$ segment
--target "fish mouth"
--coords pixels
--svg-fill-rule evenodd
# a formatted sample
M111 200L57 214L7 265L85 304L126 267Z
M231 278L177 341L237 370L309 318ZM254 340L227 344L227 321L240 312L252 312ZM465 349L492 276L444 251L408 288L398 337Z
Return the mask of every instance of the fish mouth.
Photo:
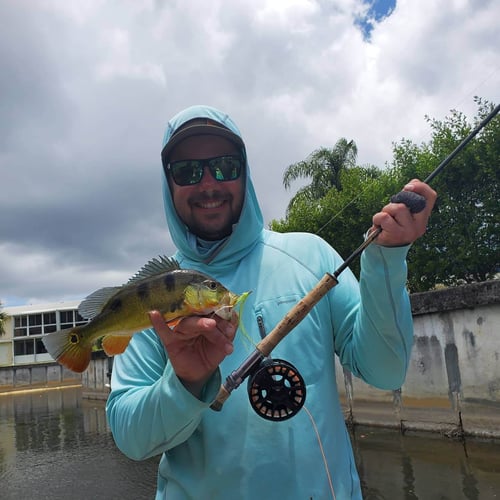
M226 306L222 306L213 312L213 314L223 319L228 321L230 320L232 316L233 306L227 305Z
M231 292L230 291L227 297L228 300L223 303L218 309L214 311L214 314L225 320L231 320L232 314L234 307L239 306L241 307L246 300L248 296L251 292L250 292L245 292L239 295Z

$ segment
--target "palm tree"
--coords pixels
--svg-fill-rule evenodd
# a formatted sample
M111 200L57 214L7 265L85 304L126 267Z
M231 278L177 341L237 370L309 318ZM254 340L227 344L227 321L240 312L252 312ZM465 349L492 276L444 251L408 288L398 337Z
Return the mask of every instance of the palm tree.
M4 322L5 321L7 317L6 313L1 310L2 305L0 301L0 336L4 334L5 333Z
M283 183L286 189L290 188L292 182L300 178L310 178L312 183L299 189L290 201L287 210L288 212L294 204L301 200L311 202L319 199L325 196L331 188L336 188L339 192L342 188L340 180L340 172L344 169L356 166L357 146L353 140L348 141L344 138L340 138L337 142L334 147L330 149L323 147L314 151L306 159L290 165L286 169L283 176Z

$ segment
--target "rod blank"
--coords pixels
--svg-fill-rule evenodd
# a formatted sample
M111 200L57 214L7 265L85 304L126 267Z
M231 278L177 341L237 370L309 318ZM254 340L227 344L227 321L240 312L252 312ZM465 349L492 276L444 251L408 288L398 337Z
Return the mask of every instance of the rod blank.
M365 240L343 263L333 274L327 273L310 292L293 307L268 335L258 343L254 352L234 371L227 378L225 383L221 385L219 392L210 407L214 410L220 411L233 390L238 387L245 378L256 368L263 358L269 356L272 351L284 337L300 323L322 297L332 289L338 283L337 278L362 251L375 240L383 229L377 228L369 234ZM485 127L500 110L500 105L497 105L487 117L481 121L478 125L438 166L424 181L428 184L477 134L481 129ZM409 191L402 191L392 197L391 201L395 203L405 203L412 213L417 213L425 209L425 198Z

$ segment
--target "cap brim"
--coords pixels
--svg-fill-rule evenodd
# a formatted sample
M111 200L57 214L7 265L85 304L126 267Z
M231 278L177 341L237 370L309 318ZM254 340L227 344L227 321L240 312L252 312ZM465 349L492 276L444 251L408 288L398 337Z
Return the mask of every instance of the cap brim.
M225 138L234 143L239 147L243 149L244 148L244 144L241 138L230 130L219 124L199 124L186 126L177 131L173 135L164 147L161 153L161 156L164 163L167 161L171 152L180 142L189 137L200 135L213 135Z

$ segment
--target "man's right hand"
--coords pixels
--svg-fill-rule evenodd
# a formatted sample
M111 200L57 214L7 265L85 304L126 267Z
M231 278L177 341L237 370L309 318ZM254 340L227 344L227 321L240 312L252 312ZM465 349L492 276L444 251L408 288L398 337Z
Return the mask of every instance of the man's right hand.
M234 312L231 321L223 320L217 316L209 317L192 316L184 318L171 330L161 315L157 310L149 313L152 325L167 351L170 363L181 382L195 397L200 397L203 387L216 370L223 359L233 352L233 342L238 325L238 316Z

